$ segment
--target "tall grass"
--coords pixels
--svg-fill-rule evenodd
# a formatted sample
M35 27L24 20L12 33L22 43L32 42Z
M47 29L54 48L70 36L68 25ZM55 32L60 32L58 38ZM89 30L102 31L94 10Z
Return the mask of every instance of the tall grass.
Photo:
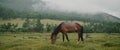
M70 40L68 43L66 39L65 38L65 42L62 42L62 38L61 34L58 34L56 44L51 44L51 42L50 37L51 33L33 33L29 34L27 33L23 33L19 34L21 33L14 34L10 33L5 33L7 34L0 34L0 50L120 50L120 39L119 41L120 37L120 34L115 33L111 34L101 33L91 33L90 36L92 38L87 38L86 40L85 35L84 33L84 39L85 39L84 43L80 42L81 43L77 44L77 34L71 33L72 34L68 34ZM14 37L15 36L17 37Z

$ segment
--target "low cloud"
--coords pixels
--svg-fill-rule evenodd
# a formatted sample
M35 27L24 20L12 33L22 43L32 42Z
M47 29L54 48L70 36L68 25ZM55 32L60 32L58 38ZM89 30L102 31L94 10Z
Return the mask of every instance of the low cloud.
M111 14L115 16L120 17L120 5L119 7L120 4L120 0L41 0L43 1L47 4L43 7L46 8L48 8L53 10L64 11L80 12L84 13L88 13L91 12L89 13L94 12L105 12ZM41 9L39 8L41 4L39 3L35 3L37 4L33 4L34 9L39 10Z
M33 10L37 11L46 10L51 10L64 11L71 12L86 13L92 13L101 12L105 12L111 14L120 18L120 5L119 7L120 3L120 0L0 0L0 4L1 4L7 7L17 10Z

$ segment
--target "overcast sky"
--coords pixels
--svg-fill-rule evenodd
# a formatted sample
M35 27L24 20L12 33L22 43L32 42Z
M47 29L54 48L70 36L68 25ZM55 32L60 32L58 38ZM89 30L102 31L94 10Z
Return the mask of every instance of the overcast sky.
M94 12L105 12L111 14L120 18L120 0L41 0L44 1L46 3L45 7L55 10L64 11L69 11L80 12L84 12L86 13L91 12L89 13ZM39 3L36 3L32 5L35 10L41 9L40 8L41 3L37 2ZM36 0L32 0L34 1Z
M48 10L49 9L61 11L69 11L76 12L89 13L104 12L111 14L120 18L120 0L0 0L0 4L6 5L8 7L13 8L17 10L23 10L21 9L29 10L34 9L32 10L38 11L42 9L43 10Z

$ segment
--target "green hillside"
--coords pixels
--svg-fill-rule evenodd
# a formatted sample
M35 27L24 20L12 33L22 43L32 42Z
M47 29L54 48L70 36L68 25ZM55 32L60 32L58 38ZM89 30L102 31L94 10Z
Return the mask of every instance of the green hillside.
M68 12L63 12L51 10L45 11L36 12L34 11L17 11L9 8L3 7L5 6L0 5L0 18L4 19L8 19L13 18L13 19L18 18L33 18L31 19L36 18L47 19L62 20L66 20L64 21L70 20L68 21L72 20L71 21L75 20L76 21L91 22L115 22L120 23L120 18L118 18L114 16L103 12L97 13L82 13Z
M120 31L120 19L116 17L109 14L103 12L97 13L84 13L68 12L64 12L52 10L44 11L34 12L36 11L19 11L15 10L5 7L2 5L0 5L0 32L17 32L15 31L20 32L52 32L57 26L59 24L62 22L75 22L79 23L84 26L84 32L89 32L89 33L93 32L97 33L96 32L102 33L100 32L111 33L119 33Z

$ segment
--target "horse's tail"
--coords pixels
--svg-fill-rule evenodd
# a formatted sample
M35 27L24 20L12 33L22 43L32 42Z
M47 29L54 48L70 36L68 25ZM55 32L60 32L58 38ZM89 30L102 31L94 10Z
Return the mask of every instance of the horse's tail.
M85 41L83 39L83 30L84 32L83 27L82 25L81 29L80 38L81 36L81 41Z
M80 29L81 34L80 32L81 41L85 41L83 39L83 30L84 32L83 25L82 27L79 23L75 23L81 27L81 31Z

